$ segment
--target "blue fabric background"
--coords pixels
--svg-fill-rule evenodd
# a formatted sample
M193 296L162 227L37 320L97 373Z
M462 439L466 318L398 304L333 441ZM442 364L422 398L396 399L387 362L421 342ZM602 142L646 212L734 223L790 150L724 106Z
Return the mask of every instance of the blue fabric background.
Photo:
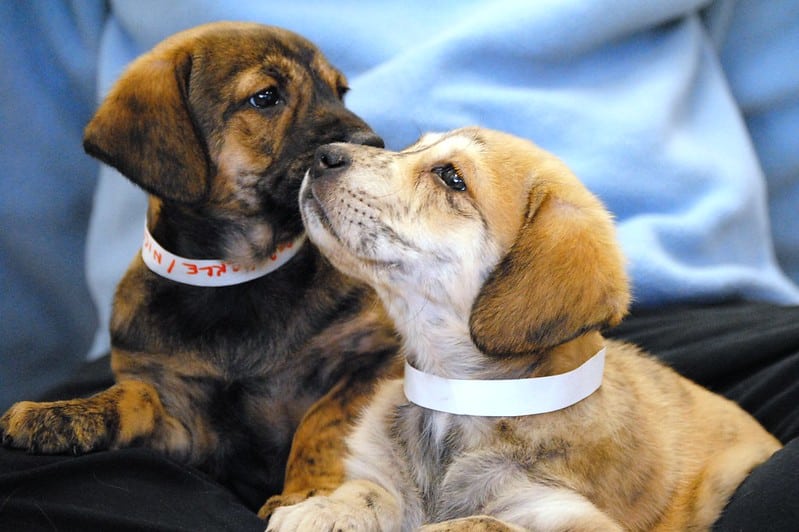
M96 107L95 89L98 47L106 12L101 3L82 3L78 9L65 2L31 1L0 2L0 408L4 409L14 400L28 398L53 384L74 369L89 346L97 324L86 283L84 261L87 227L98 166L84 154L81 145L82 129Z
M3 90L0 153L2 229L0 275L3 289L0 406L41 389L83 356L97 323L91 357L108 350L106 327L113 288L140 245L144 195L108 167L100 169L81 152L80 133L95 104L130 60L173 32L213 20L252 20L290 28L314 41L351 80L347 104L368 121L392 149L402 148L423 132L475 124L502 129L531 139L563 158L615 214L633 282L636 305L653 306L682 302L713 302L736 298L791 304L799 302L799 224L796 213L799 197L799 68L799 3L789 0L640 2L636 0L469 1L384 3L242 1L227 3L205 0L81 2L36 1L0 3L0 83ZM81 277L86 244L85 278Z

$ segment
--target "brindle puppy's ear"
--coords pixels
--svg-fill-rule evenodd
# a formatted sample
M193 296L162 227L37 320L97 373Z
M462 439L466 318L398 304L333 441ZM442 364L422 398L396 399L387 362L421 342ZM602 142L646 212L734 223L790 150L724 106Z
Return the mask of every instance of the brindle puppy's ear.
M133 63L117 82L85 129L84 136L84 148L87 153L116 168L125 176L151 194L166 199L187 203L197 202L205 196L209 179L207 147L198 134L188 103L188 89L193 57L185 50L165 50L161 49L142 56Z
M483 352L497 356L511 356L540 351L561 344L590 330L618 324L627 310L630 298L623 258L616 242L611 217L596 198L565 169L561 168L556 175L535 177L536 185L530 193L525 220L510 250L489 276L475 301L470 318L470 330L473 341Z

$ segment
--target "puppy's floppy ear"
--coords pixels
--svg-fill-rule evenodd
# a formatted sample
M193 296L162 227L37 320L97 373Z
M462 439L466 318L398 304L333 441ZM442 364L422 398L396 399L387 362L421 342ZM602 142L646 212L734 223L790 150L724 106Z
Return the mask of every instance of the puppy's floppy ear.
M197 202L205 196L209 180L207 147L198 134L189 105L188 91L193 59L187 50L175 50L168 54L160 50L142 56L133 63L116 83L84 131L84 148L87 153L116 168L125 176L148 192L162 198L187 203Z
M497 356L510 356L534 352L558 345L590 330L618 324L627 310L630 298L623 257L617 244L611 218L598 200L563 167L555 177L539 176L529 196L528 208L523 225L509 251L489 276L475 301L470 318L470 330L473 341L483 352Z

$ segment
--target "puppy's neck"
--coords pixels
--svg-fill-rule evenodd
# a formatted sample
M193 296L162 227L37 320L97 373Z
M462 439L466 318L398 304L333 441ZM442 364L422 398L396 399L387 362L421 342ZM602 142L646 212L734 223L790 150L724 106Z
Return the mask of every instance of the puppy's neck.
M287 230L281 234L276 234L266 219L220 217L201 207L189 207L165 202L150 196L147 215L147 223L151 234L163 247L173 254L192 259L214 259L239 265L245 268L257 268L266 263L281 243L290 241L302 232L301 222L297 228L285 223Z
M400 292L390 288L376 287L385 307L402 339L404 353L410 363L419 370L448 378L476 378L485 366L483 356L473 344L469 335L468 322L449 302L438 301L423 294L410 291Z
M454 293L443 290L425 290L425 284L406 282L378 283L374 286L402 339L404 354L412 366L423 372L450 379L517 379L561 374L576 369L602 349L605 341L598 331L590 331L554 347L533 350L527 355L516 355L504 357L483 353L472 341L469 324L474 287L464 286Z
M601 334L597 331L590 331L571 340L537 354L536 364L529 376L534 377L539 377L562 374L573 370L580 366L603 348L605 341Z
M418 300L406 295L383 300L401 336L405 355L411 365L420 371L451 379L513 379L557 375L576 369L602 349L605 340L598 331L590 331L564 343L548 349L532 352L527 356L498 357L481 352L471 340L468 322L468 312L462 315L447 305L428 300Z

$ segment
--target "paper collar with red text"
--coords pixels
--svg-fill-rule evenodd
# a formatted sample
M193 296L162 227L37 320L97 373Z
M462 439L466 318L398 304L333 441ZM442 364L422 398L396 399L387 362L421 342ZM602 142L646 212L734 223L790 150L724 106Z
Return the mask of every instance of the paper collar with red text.
M244 283L266 275L279 268L291 259L302 246L306 237L304 232L294 240L285 244L281 244L265 264L256 268L243 268L217 259L191 259L178 256L166 250L153 238L145 223L144 234L144 239L141 251L142 259L150 270L163 277L184 284L203 287L216 287L227 286Z
M425 408L460 415L512 417L546 413L564 409L588 397L598 389L602 382L606 348L602 349L576 369L562 374L535 378L495 380L473 380L449 379L422 372L412 366L405 360L404 391L408 401Z

